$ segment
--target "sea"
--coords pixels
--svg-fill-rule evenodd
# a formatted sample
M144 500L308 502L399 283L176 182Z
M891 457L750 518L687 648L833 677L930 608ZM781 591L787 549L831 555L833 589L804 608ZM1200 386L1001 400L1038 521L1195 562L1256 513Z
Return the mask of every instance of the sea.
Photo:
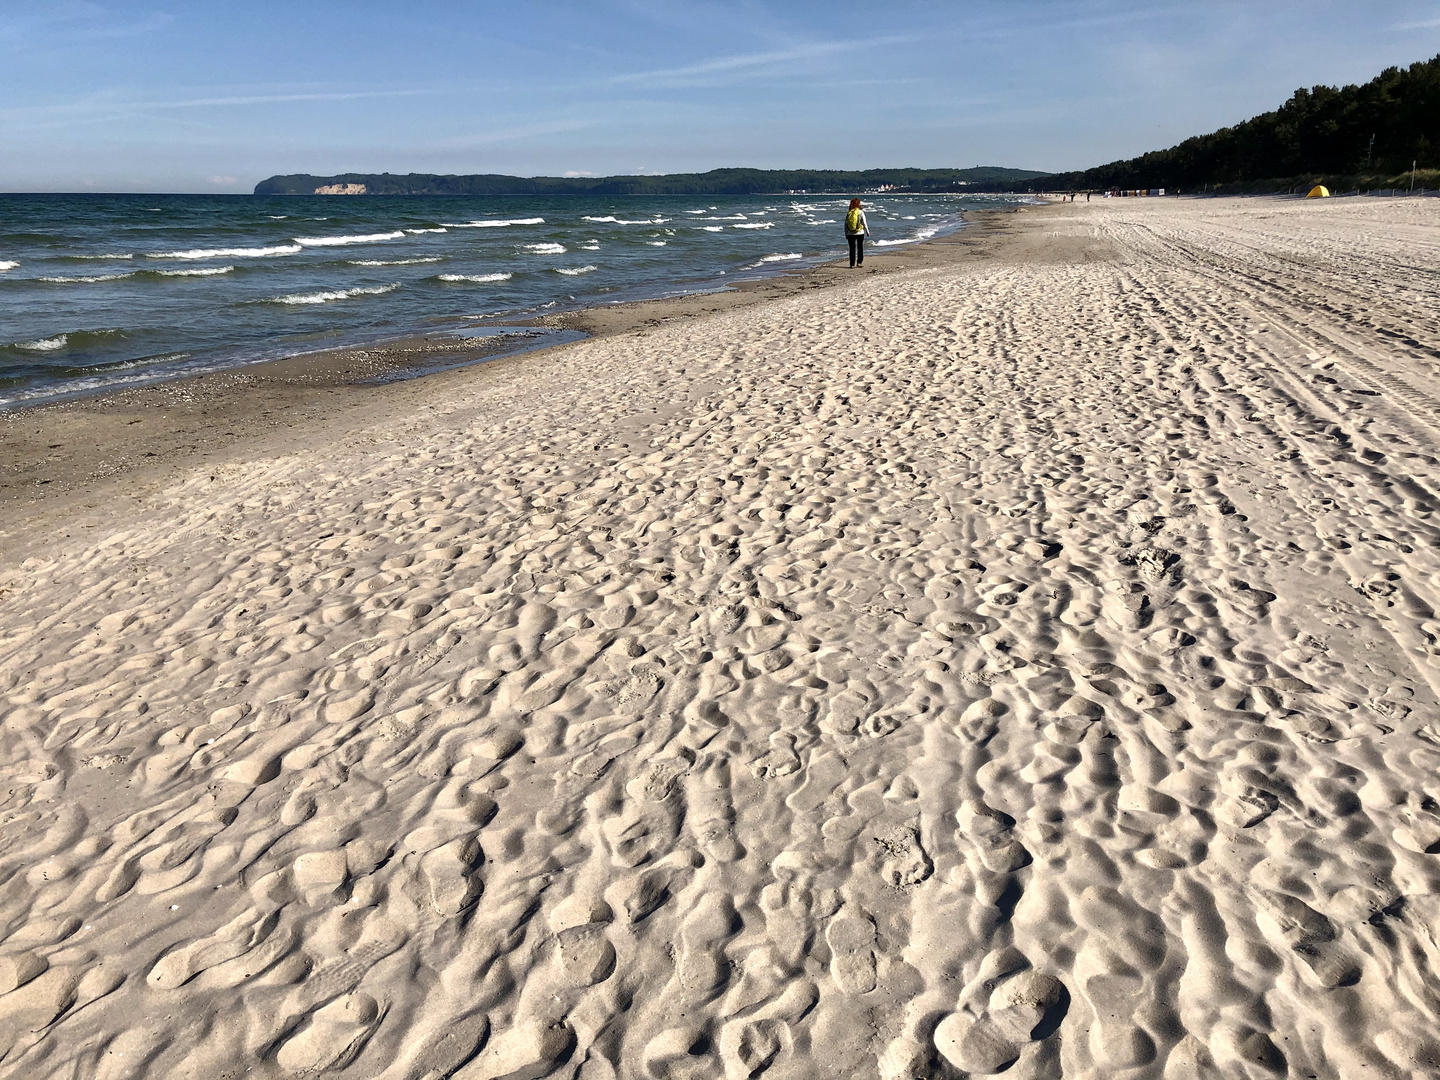
M0 411L342 346L374 344L420 334L486 335L500 322L556 310L724 289L736 282L835 259L846 253L842 221L848 198L839 196L425 197L0 194ZM963 211L1032 201L1020 195L875 195L865 199L874 250L915 243L961 229Z

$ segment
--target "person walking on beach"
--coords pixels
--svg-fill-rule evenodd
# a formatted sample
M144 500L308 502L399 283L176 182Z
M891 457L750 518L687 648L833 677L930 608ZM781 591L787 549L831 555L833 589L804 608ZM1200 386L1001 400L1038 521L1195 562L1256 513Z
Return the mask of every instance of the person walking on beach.
M869 235L868 223L859 198L852 198L845 220L845 229L849 250L850 268L863 264L865 237Z

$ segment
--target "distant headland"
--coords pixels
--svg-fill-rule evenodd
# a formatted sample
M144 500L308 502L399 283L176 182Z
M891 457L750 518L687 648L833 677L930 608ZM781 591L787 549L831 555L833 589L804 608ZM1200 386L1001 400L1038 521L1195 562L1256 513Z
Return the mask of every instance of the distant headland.
M276 175L259 182L253 191L257 195L414 195L462 196L579 194L583 195L750 195L765 194L978 192L1013 189L1014 184L1048 175L1037 171L995 167L961 169L779 170L740 168L718 169L709 172L595 177L522 177L496 174L442 175L431 174L349 173L327 176L304 174Z

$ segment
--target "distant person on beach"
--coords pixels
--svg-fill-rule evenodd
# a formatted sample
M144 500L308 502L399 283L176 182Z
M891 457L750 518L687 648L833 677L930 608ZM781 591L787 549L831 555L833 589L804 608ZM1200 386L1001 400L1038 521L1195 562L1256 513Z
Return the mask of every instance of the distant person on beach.
M869 235L868 223L859 198L852 198L845 220L845 230L849 248L850 268L863 264L865 237Z

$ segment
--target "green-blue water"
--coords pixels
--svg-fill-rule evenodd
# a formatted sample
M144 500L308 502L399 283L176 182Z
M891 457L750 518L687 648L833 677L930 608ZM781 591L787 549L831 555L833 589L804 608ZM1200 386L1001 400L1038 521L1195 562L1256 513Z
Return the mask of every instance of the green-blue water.
M843 197L430 198L76 195L0 195L0 409L339 345L466 327L500 316L702 290L843 255ZM962 210L1022 201L1009 196L875 196L866 200L874 245L882 249L960 228Z

